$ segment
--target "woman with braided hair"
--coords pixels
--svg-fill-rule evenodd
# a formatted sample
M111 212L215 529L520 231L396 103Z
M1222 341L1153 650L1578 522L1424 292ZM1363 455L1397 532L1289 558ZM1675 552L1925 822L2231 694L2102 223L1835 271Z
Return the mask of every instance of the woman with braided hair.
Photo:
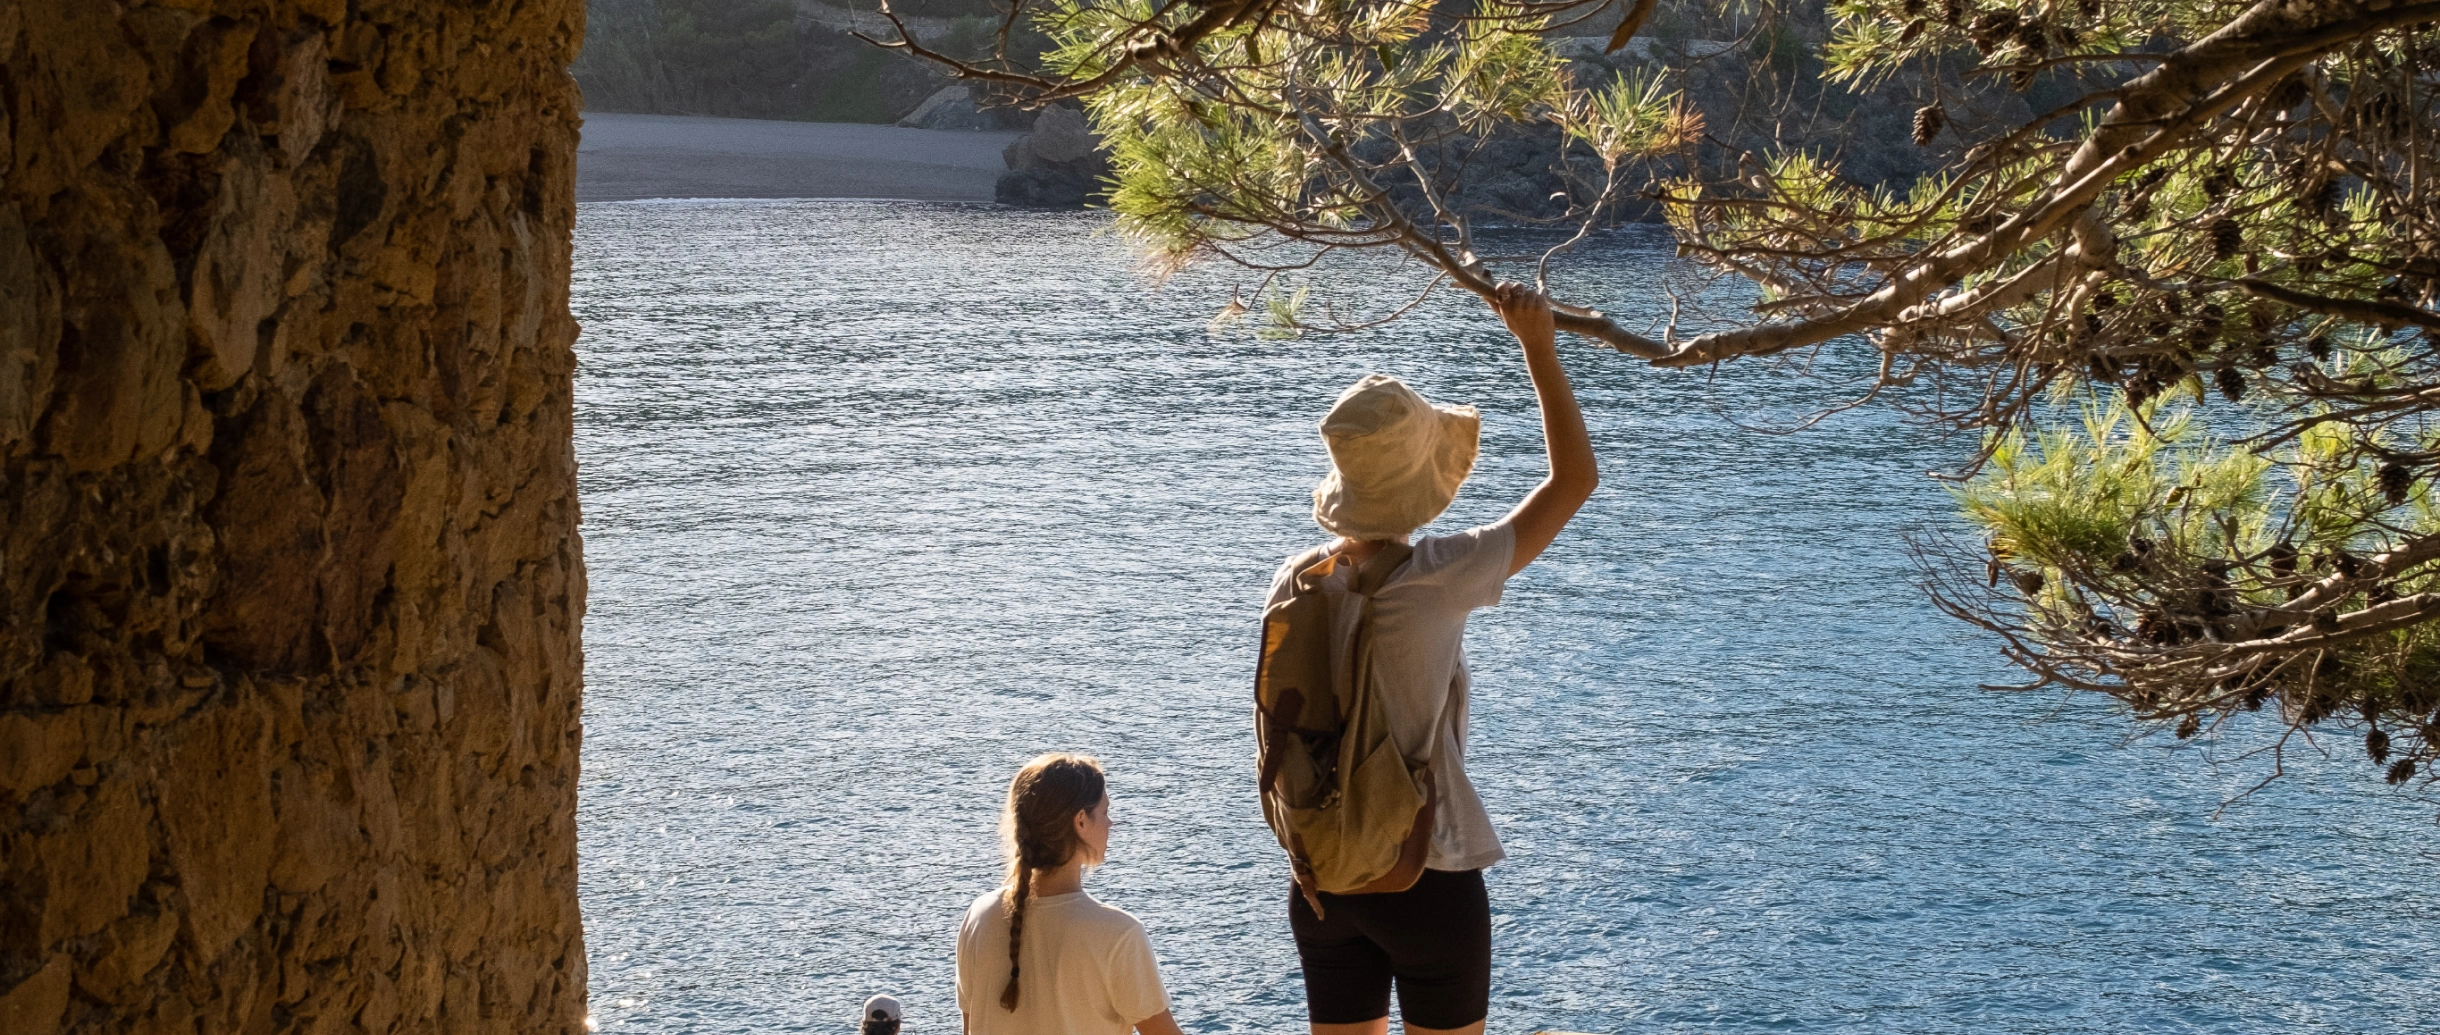
M1169 1010L1154 954L1141 924L1130 914L1095 901L1082 890L1085 870L1104 861L1112 824L1104 774L1096 759L1058 752L1033 758L1011 781L1001 824L1009 875L1001 888L980 897L967 912L957 940L957 995L966 1035L1125 1035L1130 1029L1143 1035L1182 1035Z

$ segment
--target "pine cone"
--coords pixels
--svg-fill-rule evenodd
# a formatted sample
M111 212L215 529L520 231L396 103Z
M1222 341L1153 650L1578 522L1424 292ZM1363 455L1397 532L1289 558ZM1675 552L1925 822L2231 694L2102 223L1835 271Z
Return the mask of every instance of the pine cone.
M2391 738L2383 731L2375 727L2366 733L2365 740L2365 749L2368 756L2375 764L2387 763Z
M2400 759L2389 767L2385 775L2385 781L2392 786L2402 784L2414 777L2417 768L2414 759Z
M1928 146L1946 124L1945 111L1939 104L1935 103L1918 109L1913 118L1913 140L1919 146Z
M2222 367L2215 376L2218 390L2230 403L2242 401L2246 390L2246 383L2242 375L2234 368Z
M2031 56L2039 56L2048 50L2048 35L2039 23L2029 22L2021 22L2014 27L2013 35L2016 43Z
M2306 210L2328 221L2335 218L2340 211L2341 186L2335 178L2325 178L2307 192L2305 203Z
M2377 480L2388 504L2393 507L2406 503L2414 481L2413 472L2403 465L2393 462L2382 465L2377 472Z
M2235 256L2244 244L2243 229L2233 217L2223 216L2211 223L2209 230L2212 238L2214 260L2222 260Z
M2173 622L2158 613L2147 612L2140 617L2135 630L2138 635L2147 641L2156 644L2174 644L2180 638Z

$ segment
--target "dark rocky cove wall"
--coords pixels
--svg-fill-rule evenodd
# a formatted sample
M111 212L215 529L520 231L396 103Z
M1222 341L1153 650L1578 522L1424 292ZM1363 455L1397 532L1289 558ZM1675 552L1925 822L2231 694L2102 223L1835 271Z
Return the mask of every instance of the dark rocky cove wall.
M583 1027L585 970L574 883L582 576L570 426L574 326L567 309L577 92L565 71L582 35L581 0L0 0L0 864L0 1032L571 1032Z

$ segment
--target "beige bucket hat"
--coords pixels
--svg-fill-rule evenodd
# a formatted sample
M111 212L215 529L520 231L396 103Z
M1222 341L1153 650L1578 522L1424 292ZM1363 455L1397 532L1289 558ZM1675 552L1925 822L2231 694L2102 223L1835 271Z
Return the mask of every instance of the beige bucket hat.
M1473 405L1436 406L1394 377L1372 373L1343 392L1319 425L1334 466L1314 491L1314 519L1324 530L1355 540L1399 539L1430 522L1446 509L1471 470L1478 451L1480 415Z

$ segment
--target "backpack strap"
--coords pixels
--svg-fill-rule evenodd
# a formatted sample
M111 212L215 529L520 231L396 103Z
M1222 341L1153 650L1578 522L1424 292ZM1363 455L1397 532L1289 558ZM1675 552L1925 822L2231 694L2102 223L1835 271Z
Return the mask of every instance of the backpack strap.
M1369 608L1370 600L1412 557L1414 551L1410 543L1388 543L1358 571L1355 591L1365 599L1365 605ZM1436 714L1422 761L1428 766L1436 760L1442 729L1450 724L1449 715L1455 705L1454 695L1450 695Z
M1368 599L1382 589L1413 555L1412 545L1400 542L1393 542L1385 545L1358 570L1354 583L1354 592Z
M1291 581L1301 585L1305 580L1326 577L1331 573L1331 563L1336 560L1332 547L1326 544L1308 550L1291 559L1287 565Z

